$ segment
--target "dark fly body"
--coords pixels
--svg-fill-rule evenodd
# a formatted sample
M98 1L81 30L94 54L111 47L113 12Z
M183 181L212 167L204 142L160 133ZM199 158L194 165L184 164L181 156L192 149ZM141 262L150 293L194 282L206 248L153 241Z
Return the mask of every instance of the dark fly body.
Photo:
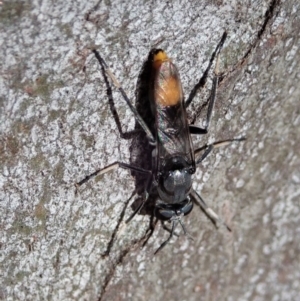
M148 179L141 203L132 215L130 219L143 207L151 193L156 189L158 196L154 211L157 218L164 221L169 221L172 225L169 238L161 244L156 253L167 244L173 235L176 225L180 224L186 234L185 228L182 217L189 214L193 208L193 203L197 203L213 221L224 223L213 210L209 208L201 197L192 187L192 176L196 171L196 166L203 161L214 148L231 143L232 141L244 139L235 139L205 146L202 153L198 156L198 152L194 150L191 134L203 135L207 134L213 110L218 82L217 66L220 51L226 38L226 33L224 33L221 40L214 53L217 59L211 95L209 101L205 127L199 127L188 124L186 110L180 78L176 66L162 49L153 49L150 54L152 61L152 74L149 89L152 113L155 121L153 133L137 111L99 53L94 50L95 55L114 84L118 89L141 127L144 131L150 144L154 147L152 154L152 169L148 170L122 162L116 162L96 172L79 182L78 187L93 177L119 167L148 175Z

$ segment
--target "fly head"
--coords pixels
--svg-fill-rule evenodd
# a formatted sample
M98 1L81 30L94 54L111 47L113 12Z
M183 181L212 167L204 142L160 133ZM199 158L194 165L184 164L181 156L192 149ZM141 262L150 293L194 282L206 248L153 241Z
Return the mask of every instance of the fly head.
M187 215L191 212L193 208L193 203L192 201L189 197L180 203L172 204L168 204L161 202L156 205L155 210L155 215L158 219L168 221L180 220L181 217Z

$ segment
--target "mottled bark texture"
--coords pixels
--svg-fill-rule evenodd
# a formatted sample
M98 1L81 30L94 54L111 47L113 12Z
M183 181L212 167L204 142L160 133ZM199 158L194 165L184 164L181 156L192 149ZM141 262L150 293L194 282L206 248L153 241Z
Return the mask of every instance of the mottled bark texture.
M300 1L261 0L253 1L141 1L137 6L137 1L43 1L2 1L0 5L0 113L0 271L0 300L228 300L281 300L298 300L300 295L299 237L300 233L299 197L300 193L300 71L299 40ZM208 137L195 137L196 147L230 138L247 137L246 141L215 150L198 168L194 178L194 187L206 201L233 228L231 233L222 227L217 229L197 206L184 222L194 241L188 239L179 228L177 237L154 257L153 252L170 235L158 222L147 244L143 247L150 225L149 210L144 210L126 226L125 222L140 199L133 191L141 189L143 180L127 170L117 170L90 180L76 190L74 185L87 175L115 161L149 163L145 145L139 140L140 132L134 133L135 120L121 96L105 77L92 51L95 47L105 59L135 104L137 95L148 97L138 92L138 78L151 47L163 48L178 66L186 98L203 74L225 29L229 33L220 58L221 76L213 118ZM189 120L201 125L205 116L213 72L214 63L208 73L206 85L201 87L188 110Z

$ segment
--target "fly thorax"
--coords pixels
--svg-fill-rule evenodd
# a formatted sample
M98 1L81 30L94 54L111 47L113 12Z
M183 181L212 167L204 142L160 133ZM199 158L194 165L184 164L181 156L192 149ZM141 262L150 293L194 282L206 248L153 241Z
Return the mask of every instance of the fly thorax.
M179 203L185 200L190 191L192 183L191 176L190 172L186 168L181 170L174 170L170 171L163 175L159 184L158 191L160 197L163 201L167 203L174 204Z

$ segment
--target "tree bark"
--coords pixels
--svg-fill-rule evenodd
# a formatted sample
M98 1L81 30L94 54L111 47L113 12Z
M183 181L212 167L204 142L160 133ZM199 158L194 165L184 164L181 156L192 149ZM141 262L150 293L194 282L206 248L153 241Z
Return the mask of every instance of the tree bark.
M298 300L300 292L299 236L300 226L299 202L300 188L300 86L299 26L300 6L297 1L259 1L245 3L233 1L146 2L126 1L55 1L25 1L3 2L0 7L1 70L0 85L1 115L0 172L0 300L8 300L263 300ZM245 141L218 148L197 168L193 186L205 200L231 227L232 233L221 226L217 229L197 206L184 220L188 232L195 240L188 239L179 228L177 236L154 257L154 252L169 234L158 222L146 245L152 215L145 209L129 223L125 222L140 199L134 192L140 190L141 180L128 170L116 170L91 179L76 189L75 184L90 174L118 160L129 163L139 156L142 165L147 159L145 147L136 138L134 117L119 93L102 71L92 51L96 48L106 61L133 103L137 102L137 80L150 49L154 47L165 49L179 69L186 98L201 78L225 29L229 35L220 56L220 79L213 117L207 137L193 137L196 148L206 144L233 138L247 137ZM214 63L207 76L207 84L200 89L188 110L189 120L201 125L205 117L214 68Z

